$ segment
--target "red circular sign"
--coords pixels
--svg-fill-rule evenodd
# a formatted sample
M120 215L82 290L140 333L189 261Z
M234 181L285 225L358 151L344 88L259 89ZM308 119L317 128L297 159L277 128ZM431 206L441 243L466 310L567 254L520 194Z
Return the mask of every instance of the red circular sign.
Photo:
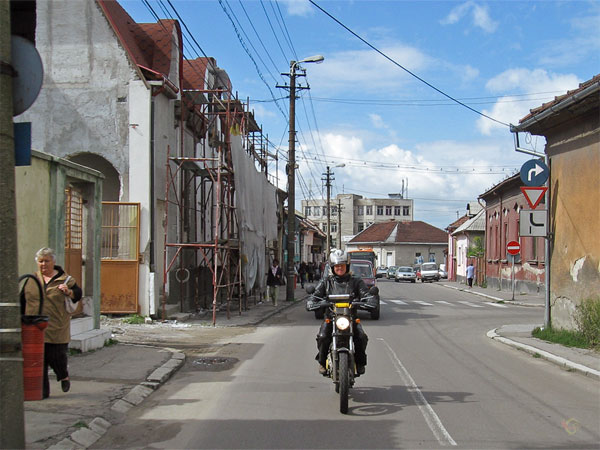
M515 241L509 241L507 245L507 252L512 255L516 255L519 254L520 250L520 246L519 242Z

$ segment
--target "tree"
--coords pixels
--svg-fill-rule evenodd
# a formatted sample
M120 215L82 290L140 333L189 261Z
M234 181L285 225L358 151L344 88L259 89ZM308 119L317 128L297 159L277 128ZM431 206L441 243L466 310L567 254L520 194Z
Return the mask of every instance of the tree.
M479 258L484 256L484 253L485 249L483 244L483 240L482 238L478 236L479 237L474 237L473 242L469 247L467 251L467 257L472 257Z

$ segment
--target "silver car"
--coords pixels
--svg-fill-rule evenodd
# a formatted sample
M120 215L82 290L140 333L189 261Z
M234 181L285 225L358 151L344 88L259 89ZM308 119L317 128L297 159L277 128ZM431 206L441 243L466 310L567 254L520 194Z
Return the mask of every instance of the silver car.
M413 283L417 282L416 281L416 274L413 269L412 267L406 266L400 266L396 271L394 280L397 282L402 281L409 281Z

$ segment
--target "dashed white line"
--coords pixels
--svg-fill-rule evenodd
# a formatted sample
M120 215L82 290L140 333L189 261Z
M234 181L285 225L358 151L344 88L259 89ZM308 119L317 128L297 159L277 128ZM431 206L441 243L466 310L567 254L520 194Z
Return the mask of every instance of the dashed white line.
M450 306L454 306L452 307L457 306L452 303L445 301L436 301L436 303L444 304Z
M390 357L395 367L397 372L419 408L424 418L430 429L438 441L441 446L449 445L456 446L457 444L443 425L441 421L433 409L429 404L413 379L391 347L383 338L377 338L383 342Z
M392 300L390 301L396 304L403 305L407 305L407 303L401 300Z
M483 306L481 305L471 303L467 301L459 301L457 302L471 307L478 308L483 308Z
M507 306L502 304L490 302L485 302L485 304L496 307L501 308L507 308Z
M415 303L426 306L434 306L432 305L434 304L423 301L414 301L414 303Z

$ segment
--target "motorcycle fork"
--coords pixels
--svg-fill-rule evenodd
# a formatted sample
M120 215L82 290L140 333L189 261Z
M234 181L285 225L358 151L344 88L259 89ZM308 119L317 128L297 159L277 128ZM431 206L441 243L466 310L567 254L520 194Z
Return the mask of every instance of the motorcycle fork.
M351 322L351 326L349 332L340 332L334 327L332 345L330 356L331 356L331 364L332 368L331 373L334 382L339 382L339 360L338 355L341 349L345 349L346 347L338 347L338 339L341 338L347 339L347 346L347 350L341 350L349 353L349 366L351 369L351 378L353 382L355 371L354 353L353 328L354 322Z

